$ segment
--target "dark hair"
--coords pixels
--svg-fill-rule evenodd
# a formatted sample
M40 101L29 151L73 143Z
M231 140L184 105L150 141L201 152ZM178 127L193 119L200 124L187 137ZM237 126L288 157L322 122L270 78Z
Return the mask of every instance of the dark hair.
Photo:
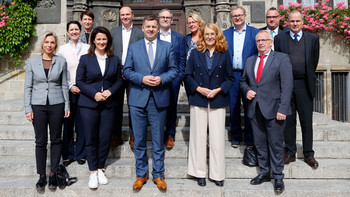
M80 19L82 20L84 15L86 15L92 18L93 21L94 19L94 14L90 11L86 10L88 11L85 11L81 12Z
M71 21L67 23L66 30L68 33L69 27L71 24L76 24L79 28L80 31L81 29L81 24L77 21Z
M150 16L145 16L143 20L143 26L145 23L145 21L153 21L153 20L157 21L157 25L159 26L158 17L155 15L148 15Z
M113 55L113 51L111 49L113 39L111 35L109 30L106 28L101 26L97 26L99 27L94 28L90 36L90 47L88 51L88 53L90 56L94 56L95 54L96 45L95 45L94 41L96 37L97 34L100 33L105 34L107 37L107 45L105 49L106 52L108 57L111 57Z

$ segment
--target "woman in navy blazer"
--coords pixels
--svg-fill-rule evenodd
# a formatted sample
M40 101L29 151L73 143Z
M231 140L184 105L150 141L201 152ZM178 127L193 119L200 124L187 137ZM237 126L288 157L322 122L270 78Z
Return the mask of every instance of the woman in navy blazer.
M67 65L65 59L54 54L57 48L57 38L52 32L45 34L42 44L42 55L34 57L29 59L26 68L25 74L24 97L25 111L27 120L33 123L35 134L35 142L36 146L35 150L37 173L40 175L39 180L36 185L36 190L43 190L47 184L46 173L47 148L48 132L48 125L50 130L51 153L50 157L51 161L51 170L49 180L49 189L56 189L57 185L57 181L56 174L61 155L62 143L61 137L63 120L68 117L70 113L67 80Z
M228 92L233 83L233 74L231 61L227 49L227 43L220 28L216 24L210 23L204 26L201 30L196 50L192 50L185 72L185 81L189 92L190 116L190 134L189 151L188 174L197 178L198 185L202 186L206 186L206 153L207 131L209 126L209 138L210 148L209 152L210 164L209 178L214 181L216 185L222 187L224 183L225 175L225 156L224 152L225 116L225 107L229 105L229 99Z
M113 55L111 48L112 42L112 37L108 29L101 27L96 27L92 32L90 46L88 54L81 56L77 70L76 79L77 86L81 91L80 98L78 102L81 112L81 118L83 123L86 145L85 149L90 173L89 183L88 184L90 188L97 188L99 184L107 184L108 180L104 173L104 168L110 146L113 129L115 125L116 107L123 103L117 103L115 97L121 89L123 82L121 75L121 66L118 57Z

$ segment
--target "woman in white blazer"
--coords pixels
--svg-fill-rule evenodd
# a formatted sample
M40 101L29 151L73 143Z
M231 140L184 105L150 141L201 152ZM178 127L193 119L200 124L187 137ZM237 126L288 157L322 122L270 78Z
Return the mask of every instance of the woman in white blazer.
M60 160L62 145L61 137L63 120L68 117L70 113L67 80L66 74L67 72L67 67L66 60L62 57L53 55L57 48L57 38L52 32L45 34L42 44L42 55L35 57L29 59L26 67L25 76L24 97L25 111L26 117L33 125L35 133L35 139L36 147L35 151L36 159L37 173L40 175L39 180L36 185L36 190L43 190L47 184L46 173L47 144L48 138L48 125L50 131L51 153L51 170L49 180L49 189L56 189L57 185L57 181L56 174L58 165Z

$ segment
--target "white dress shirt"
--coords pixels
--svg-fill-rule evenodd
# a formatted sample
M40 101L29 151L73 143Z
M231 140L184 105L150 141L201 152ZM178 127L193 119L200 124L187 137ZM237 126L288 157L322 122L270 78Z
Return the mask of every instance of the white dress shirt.
M79 62L81 56L88 53L88 48L89 50L90 45L83 43L79 40L76 46L75 47L74 43L69 40L69 42L61 46L60 47L57 53L58 56L61 56L65 58L67 63L67 81L69 89L76 84L76 72Z
M129 29L128 31L122 24L122 40L123 44L122 42L123 47L122 58L122 65L124 65L126 59L129 43L130 39L133 26L133 24L132 24Z
M244 66L243 63L243 59L242 55L243 51L244 43L246 32L246 25L245 23L243 30L240 32L239 32L233 27L234 46L233 47L233 69L238 69L243 70Z
M156 53L157 39L158 38L154 39L155 40L151 41L152 43L153 53L153 58L155 61ZM150 41L149 41L145 38L144 38L146 46L147 54L148 54L149 47L149 43Z
M260 55L262 54L258 53L258 55L255 65L254 69L255 79L257 75L257 73L258 68L260 61ZM262 55L266 55L266 57L262 60L264 61L263 65L263 69L265 65L271 51L271 50L267 53Z
M170 43L171 43L171 29L169 29L169 30L165 35L160 29L160 40L166 41Z

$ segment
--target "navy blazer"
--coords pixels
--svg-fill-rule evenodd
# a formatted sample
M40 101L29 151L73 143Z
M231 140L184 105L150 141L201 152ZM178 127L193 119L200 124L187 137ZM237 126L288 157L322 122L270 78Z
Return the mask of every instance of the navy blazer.
M247 99L248 103L248 112L247 114L249 118L253 118L255 114L256 104L258 103L261 112L265 119L272 119L276 118L277 112L281 113L287 116L291 114L290 100L292 95L293 85L293 81L292 66L289 58L286 54L278 52L271 50L263 69L259 83L257 84L254 70L258 56L254 55L247 59L244 72L241 79L240 84L244 97L246 97L248 91L252 90L257 93L255 98L251 100Z
M305 40L305 53L306 71L308 83L308 89L313 98L315 96L316 86L316 82L315 71L317 67L319 59L319 53L320 49L319 42L319 38L317 35L303 31L303 37L305 37L304 42ZM283 52L284 53L289 54L289 41L291 37L290 36L290 30L277 35L274 39L274 47L275 51Z
M186 44L185 46L186 56L191 45L192 35L192 33L190 33L186 35L185 38L185 44Z
M76 77L76 85L80 88L81 92L78 104L79 106L91 108L97 108L99 105L99 103L104 103L107 108L115 107L123 103L116 103L115 95L119 93L123 84L123 80L121 76L121 67L120 62L118 57L114 55L106 59L106 66L104 75L103 77L101 71L96 55L92 56L87 54L82 56L81 56L77 70ZM102 88L105 90L109 90L112 94L106 101L102 102L98 102L94 99L96 92L101 92Z
M131 82L130 87L129 98L128 96L129 105L132 106L144 108L147 104L150 96L150 93L152 90L154 97L157 107L167 107L170 102L170 95L169 84L178 74L175 57L173 50L172 44L168 43L168 42L157 39L156 54L153 67L151 68L145 43L145 38L133 43L129 47L127 56L124 67L123 74L124 77ZM160 76L161 80L161 84L159 86L153 87L145 85L142 82L143 77L149 75Z
M208 100L210 103L210 108L221 108L225 107L229 105L229 97L228 93L230 89L233 84L234 79L231 60L228 51L221 53L215 52L213 63L213 70L211 74L209 74L206 59L205 53L203 53L194 49L192 51L186 67L185 76L185 82L188 89L189 97L189 104L200 107L208 107ZM209 99L195 90L198 86L203 87L210 89L215 89L220 87L222 89L213 99Z
M243 47L242 58L243 70L244 68L245 63L247 59L247 58L253 55L258 53L256 45L256 41L255 38L259 30L255 28L248 25L246 25L246 33ZM228 51L230 55L232 62L232 59L234 55L233 53L234 41L233 35L234 27L231 27L223 32L224 35L228 44Z
M186 57L185 44L185 40L184 36L179 33L175 32L176 31L171 31L171 42L173 46L173 50L175 57L176 64L178 69L178 75L182 80L184 79L185 65ZM158 31L158 39L159 41L160 34Z

